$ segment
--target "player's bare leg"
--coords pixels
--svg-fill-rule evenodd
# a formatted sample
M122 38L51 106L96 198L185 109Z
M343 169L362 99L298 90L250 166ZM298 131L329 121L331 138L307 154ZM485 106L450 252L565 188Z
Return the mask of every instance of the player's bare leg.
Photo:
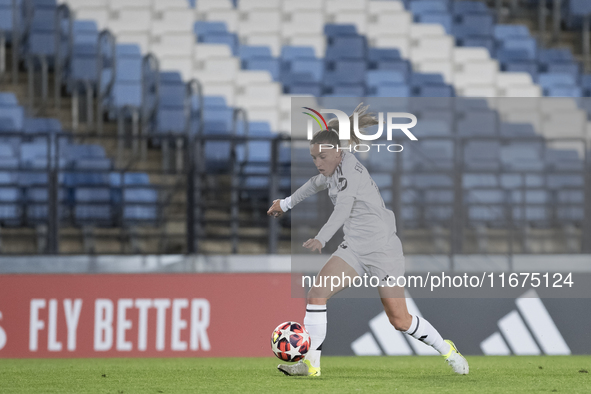
M379 288L382 303L385 311L391 323L396 329L405 333L433 347L441 354L457 374L468 374L469 368L467 361L459 352L452 341L448 340L444 340L438 332L426 319L411 315L408 311L405 297L404 288L397 287L387 288Z
M311 338L311 345L305 359L295 364L282 364L278 366L278 369L287 375L296 376L320 376L320 357L322 344L326 335L326 304L328 299L342 290L347 287L348 282L332 289L328 280L327 287L313 287L308 291L306 314L304 321L304 326L309 333ZM341 277L343 275L351 277L351 280L358 276L357 272L341 258L336 256L332 256L323 267L317 276L315 284L325 283L320 281L321 278L334 276Z

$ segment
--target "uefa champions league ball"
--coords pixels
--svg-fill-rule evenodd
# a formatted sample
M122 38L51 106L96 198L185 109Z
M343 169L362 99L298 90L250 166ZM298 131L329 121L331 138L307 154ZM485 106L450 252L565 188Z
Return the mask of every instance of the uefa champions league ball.
M302 325L296 322L285 322L281 324L273 331L271 341L272 349L275 355L280 359L284 361L293 362L303 359L310 348L310 335Z

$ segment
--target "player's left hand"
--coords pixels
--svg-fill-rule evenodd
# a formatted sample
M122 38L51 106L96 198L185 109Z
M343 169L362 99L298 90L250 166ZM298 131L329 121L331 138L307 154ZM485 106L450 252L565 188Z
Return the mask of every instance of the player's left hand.
M282 216L284 212L281 208L280 203L281 200L277 199L273 201L273 205L271 206L267 212L267 215L270 216L277 218Z
M319 254L320 252L321 254L322 245L320 241L316 239L310 239L304 243L303 246L304 247L311 250L313 252L317 250Z

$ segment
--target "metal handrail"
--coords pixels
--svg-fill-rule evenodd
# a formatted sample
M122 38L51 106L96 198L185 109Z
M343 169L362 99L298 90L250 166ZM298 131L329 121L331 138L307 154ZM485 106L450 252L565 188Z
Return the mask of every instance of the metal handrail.
M20 58L20 30L20 26L21 18L19 17L20 13L20 9L17 5L17 0L12 0L13 18L12 45L12 83L17 85L18 81L18 66Z
M187 83L187 89L189 100L189 116L187 122L187 153L186 157L187 179L187 224L186 228L187 236L187 249L188 253L193 254L197 252L198 244L199 230L195 227L200 225L201 212L201 208L200 204L195 204L195 198L201 200L201 177L203 170L203 163L204 145L202 140L204 124L203 113L204 109L203 88L199 80L193 79ZM194 115L192 101L193 96L198 97L199 103L197 116L199 123L198 128L194 134L191 127ZM194 156L196 151L198 152L197 157Z
M98 55L97 59L98 65L97 69L98 73L97 100L97 131L99 135L103 135L103 114L104 106L103 102L110 93L115 81L116 73L116 40L113 34L109 30L105 29L99 34L98 41ZM111 77L106 87L103 92L102 76L104 68L103 39L106 39L108 44L112 50L112 70Z
M193 117L196 114L193 112L192 99L195 95L199 100L198 113L199 124L197 132L198 135L203 135L204 119L203 120L204 106L204 100L203 87L200 81L196 79L192 79L186 84L187 88L187 93L186 100L189 100L184 104L188 106L187 123L187 128L186 133L189 135L193 133L191 128Z
M145 55L142 62L142 68L143 72L142 79L142 100L141 127L140 132L142 136L147 137L151 132L152 122L158 107L160 99L160 66L158 58L154 54L150 53ZM154 75L153 83L154 91L154 101L151 108L148 107L149 101L147 98L147 94L151 91L150 86L148 84L150 75ZM141 156L143 160L147 157L147 139L142 139Z
M55 22L55 28L56 32L55 43L56 47L55 64L54 93L55 108L58 109L61 107L61 92L63 68L64 64L68 64L71 59L73 51L73 20L71 10L65 3L57 7ZM68 52L64 57L63 62L62 59L61 49L62 37L62 28L61 24L62 18L62 14L68 22L68 30L67 34L68 44Z

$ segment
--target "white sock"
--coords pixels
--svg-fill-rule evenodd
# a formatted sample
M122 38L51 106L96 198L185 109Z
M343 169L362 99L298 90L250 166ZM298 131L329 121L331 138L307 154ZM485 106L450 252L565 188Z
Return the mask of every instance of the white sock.
M327 320L326 305L316 305L308 304L306 307L306 314L304 320L304 326L310 335L311 341L311 347L305 357L306 360L310 361L311 365L316 368L320 367L320 360L322 344L326 336L327 328Z
M413 315L411 325L409 329L405 333L431 346L441 354L444 355L448 354L451 348L449 344L443 340L442 336L439 333L426 319Z

